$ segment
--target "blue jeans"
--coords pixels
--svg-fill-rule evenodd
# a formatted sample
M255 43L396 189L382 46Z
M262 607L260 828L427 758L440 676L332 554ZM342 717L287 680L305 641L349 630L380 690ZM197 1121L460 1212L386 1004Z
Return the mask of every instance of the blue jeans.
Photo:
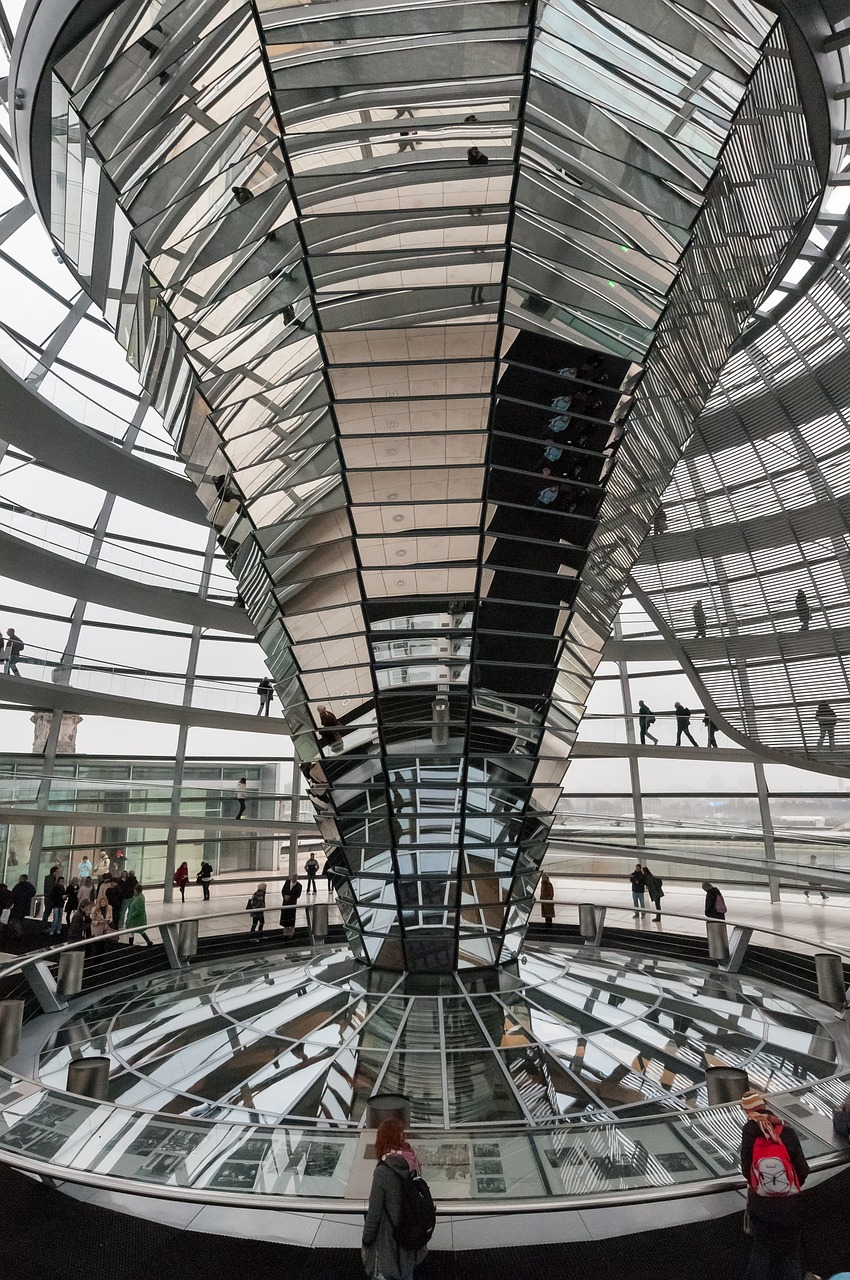
M635 910L644 909L644 893L633 890L632 892L633 902Z
M60 933L62 924L62 916L63 910L62 905L52 907L51 917L50 934L55 935Z

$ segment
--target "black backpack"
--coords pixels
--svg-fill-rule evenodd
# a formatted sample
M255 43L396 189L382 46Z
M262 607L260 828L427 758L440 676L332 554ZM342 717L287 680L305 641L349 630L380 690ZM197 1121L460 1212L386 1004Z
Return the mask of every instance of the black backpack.
M426 1181L418 1174L412 1171L406 1174L393 1170L401 1180L402 1186L401 1204L398 1222L393 1229L398 1248L415 1251L427 1246L435 1229L436 1221L436 1212L430 1189Z

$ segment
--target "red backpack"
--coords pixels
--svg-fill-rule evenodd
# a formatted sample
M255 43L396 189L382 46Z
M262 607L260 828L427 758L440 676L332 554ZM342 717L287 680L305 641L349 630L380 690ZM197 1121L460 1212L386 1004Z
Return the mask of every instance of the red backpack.
M799 1193L800 1184L786 1147L777 1133L776 1139L770 1139L760 1135L754 1140L750 1180L750 1185L755 1194L762 1197L775 1198L785 1197Z

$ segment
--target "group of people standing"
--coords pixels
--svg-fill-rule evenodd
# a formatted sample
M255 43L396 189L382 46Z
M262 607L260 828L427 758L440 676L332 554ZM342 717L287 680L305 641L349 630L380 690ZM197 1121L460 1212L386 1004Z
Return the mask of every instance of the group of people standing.
M304 887L296 871L294 875L287 877L281 888L281 904L279 922L285 937L292 937L295 932L297 903L302 894ZM256 937L262 935L265 925L266 898L268 887L266 882L261 882L248 900L245 909L251 913L251 922L250 933ZM304 869L307 879L307 897L317 894L317 876L320 865L312 853L305 864Z
M638 862L629 877L634 908L634 918L646 913L645 900L647 896L656 909L654 921L661 921L661 901L664 896L663 879L653 874L648 867ZM705 895L705 914L707 918L725 919L727 908L720 889L709 881L703 881L701 887Z
M95 881L91 860L85 855L79 866L80 875L73 877L67 884L57 863L52 866L43 881L43 901L42 930L48 937L72 943L92 939L96 950L102 950L109 936L121 929L137 929L148 946L153 945L144 930L147 923L145 899L142 888L132 870L126 870L117 875L105 870ZM29 915L36 891L26 874L22 874L17 883L10 891L5 884L0 885L0 922L18 939L23 931L23 921ZM131 945L135 939L131 934L128 940Z
M645 896L649 897L650 902L655 906L656 914L653 918L656 922L661 920L661 901L664 895L662 878L654 875L647 866L643 866L638 862L630 876L630 880L635 918L645 911Z
M210 901L210 887L213 877L213 867L208 861L203 860L194 881L201 887L204 901ZM173 878L173 884L180 891L181 902L185 902L185 891L190 881L190 875L188 864L185 860L180 865L175 872Z

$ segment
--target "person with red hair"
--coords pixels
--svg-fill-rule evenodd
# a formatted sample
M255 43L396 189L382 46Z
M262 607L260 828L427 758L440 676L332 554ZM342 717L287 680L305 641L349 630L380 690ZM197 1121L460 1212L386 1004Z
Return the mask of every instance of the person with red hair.
M395 1233L401 1217L405 1180L421 1171L417 1154L407 1141L403 1124L398 1118L387 1118L378 1127L375 1141L376 1167L374 1172L362 1239L362 1259L367 1276L377 1280L411 1280L415 1268L427 1254L427 1247L413 1250L399 1245Z

